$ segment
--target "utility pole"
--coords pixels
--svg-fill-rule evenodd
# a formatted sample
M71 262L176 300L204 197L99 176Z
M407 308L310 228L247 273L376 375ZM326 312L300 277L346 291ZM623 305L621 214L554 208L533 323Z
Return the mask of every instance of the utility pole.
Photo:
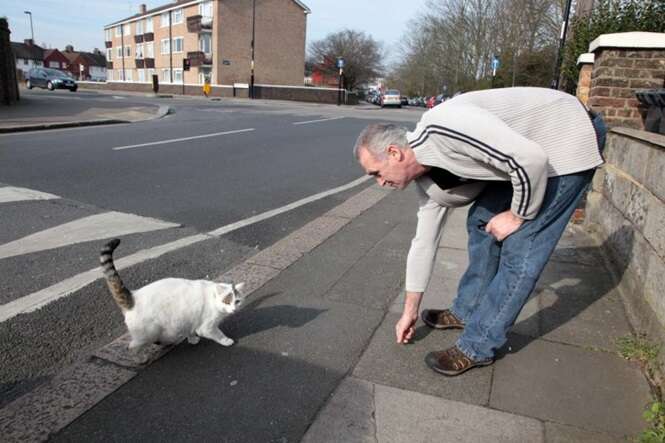
M255 22L256 4L256 0L252 0L252 27L251 50L251 63L250 70L251 68L250 79L250 87L249 92L250 98L255 99L254 87L255 75L254 71L255 67Z
M30 20L31 38L31 39L34 45L34 35L33 24L32 15L31 11L24 11L25 14L29 15Z
M568 25L569 17L571 8L572 0L567 0L566 7L564 13L564 19L561 32L559 47L557 53L557 57L555 65L554 75L551 86L552 89L558 89L559 87L560 67L562 60L563 53Z

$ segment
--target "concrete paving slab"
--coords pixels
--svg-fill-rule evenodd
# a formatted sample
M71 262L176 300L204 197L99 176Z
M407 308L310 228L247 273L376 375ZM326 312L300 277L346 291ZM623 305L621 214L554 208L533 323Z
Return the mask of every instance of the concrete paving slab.
M325 407L321 410L303 438L302 443L334 443L341 442L376 443L376 429L374 415L374 384L351 377L347 377L339 385Z
M260 288L279 274L279 270L271 267L252 264L247 262L243 262L215 278L214 281L223 282L230 282L239 283L244 282L245 286L243 291L246 296L251 296L253 292Z
M393 189L383 188L377 185L373 185L354 196L325 214L325 216L340 217L351 219L356 217L380 201L390 193Z
M396 343L394 327L400 316L393 314L388 314L373 337L371 342L353 372L353 376L364 380L473 404L486 405L489 400L492 367L478 368L457 377L445 377L434 372L425 365L424 358L429 351L444 349L453 345L459 334L458 332L433 330L418 321L414 343L407 345L400 345Z
M651 399L649 387L639 368L615 355L541 340L532 341L512 334L509 341L514 351L494 363L494 374L490 404L493 408L599 432L606 432L616 436L632 435L644 428L644 422L641 416L644 407Z
M464 207L462 208L457 208L450 213L446 222L441 240L439 246L457 249L467 249L468 236L466 228L466 220L469 207Z
M615 443L626 442L626 439L613 436L604 433L588 431L586 430L571 426L563 425L551 422L545 422L545 443Z
M543 442L543 425L537 420L477 406L381 385L375 385L377 441L384 443L410 443L417 442L428 443L433 441L446 442L528 442L532 443Z
M95 351L93 356L120 366L135 369L139 369L148 365L160 358L171 350L172 346L149 345L140 350L140 352L135 354L128 350L128 346L131 340L129 333L125 333L107 345Z
M66 426L105 397L135 376L135 372L105 363L92 361L75 365L35 390L0 409L0 433L3 442L42 441Z

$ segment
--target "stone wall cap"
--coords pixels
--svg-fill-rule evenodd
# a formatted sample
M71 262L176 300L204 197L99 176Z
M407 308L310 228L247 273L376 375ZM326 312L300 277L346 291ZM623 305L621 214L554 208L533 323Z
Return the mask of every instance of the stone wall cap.
M626 32L622 33L606 34L601 35L591 42L589 46L589 52L594 52L599 49L604 48L625 48L648 49L665 49L665 33L645 32Z
M595 54L591 53L583 53L578 57L577 61L577 65L584 64L593 64L595 60Z
M665 135L634 129L621 127L614 127L609 131L611 132L619 134L638 140L649 143L662 149L665 149Z

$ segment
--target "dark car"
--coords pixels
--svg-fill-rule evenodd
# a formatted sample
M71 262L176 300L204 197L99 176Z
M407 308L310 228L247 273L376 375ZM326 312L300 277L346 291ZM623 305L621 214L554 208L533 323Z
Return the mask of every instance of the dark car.
M77 82L65 73L56 69L46 68L34 68L29 71L26 81L26 86L29 90L35 87L45 88L50 90L61 89L68 89L73 92L77 90Z

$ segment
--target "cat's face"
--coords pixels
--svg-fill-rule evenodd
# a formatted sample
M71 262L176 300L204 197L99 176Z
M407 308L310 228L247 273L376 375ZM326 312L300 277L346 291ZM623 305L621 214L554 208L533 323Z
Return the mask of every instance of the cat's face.
M244 300L244 297L242 293L244 287L244 283L233 284L219 283L217 286L217 298L220 311L230 314L235 312L241 305Z

